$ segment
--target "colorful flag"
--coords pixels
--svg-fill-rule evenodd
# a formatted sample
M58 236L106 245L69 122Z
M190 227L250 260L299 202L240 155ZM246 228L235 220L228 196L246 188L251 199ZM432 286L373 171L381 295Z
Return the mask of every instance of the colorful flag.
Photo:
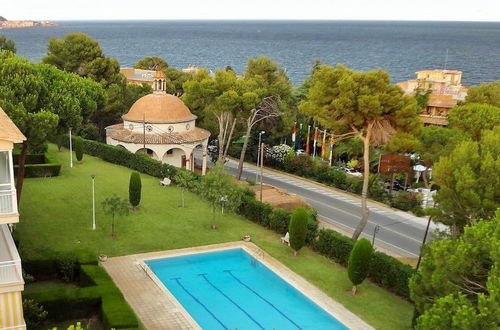
M302 132L301 134L302 128L302 124L299 125L299 130L297 136L297 143L296 148L298 149L302 149Z
M305 151L308 155L310 152L310 125L308 125L308 130L307 132L306 143Z
M321 157L324 158L325 158L326 152L326 128L323 133L323 136L321 150Z
M294 126L293 124L291 131L292 131L292 143L295 144L296 138L296 130L297 132L296 126L296 122L294 122Z
M315 127L315 129L313 141L313 157L315 157L316 153L317 142L318 136L318 127Z

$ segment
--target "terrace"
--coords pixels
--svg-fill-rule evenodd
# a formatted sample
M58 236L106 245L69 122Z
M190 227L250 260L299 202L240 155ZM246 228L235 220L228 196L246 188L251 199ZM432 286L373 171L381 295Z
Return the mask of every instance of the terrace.
M0 293L4 292L19 291L23 290L24 282L22 277L21 260L10 232L8 225L2 224L0 227Z
M17 223L19 220L16 198L16 192L14 184L14 180L12 170L12 154L10 150L2 150L0 153L0 224L6 224Z

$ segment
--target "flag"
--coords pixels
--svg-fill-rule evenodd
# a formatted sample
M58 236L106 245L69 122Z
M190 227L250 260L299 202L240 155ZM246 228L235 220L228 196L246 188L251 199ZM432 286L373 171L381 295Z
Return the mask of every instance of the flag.
M295 148L300 149L302 148L302 137L301 133L302 129L302 124L300 124L299 127L299 131L297 137L297 147Z
M323 133L323 136L321 150L321 157L324 158L325 158L326 152L326 128Z
M292 134L292 143L295 144L296 138L296 122L294 122L294 125L293 125L291 130Z
M334 137L332 132L330 135L330 145L329 158L330 166L332 166L333 153Z
M317 142L318 136L318 129L316 126L315 129L313 141L313 157L315 157L316 153Z
M310 125L308 125L308 130L307 132L306 143L305 151L308 155L310 152Z

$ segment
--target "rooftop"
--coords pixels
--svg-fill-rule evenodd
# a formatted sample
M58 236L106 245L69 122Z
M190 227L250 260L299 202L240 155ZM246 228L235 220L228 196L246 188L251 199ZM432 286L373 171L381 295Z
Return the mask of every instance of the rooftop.
M0 140L5 140L10 141L14 143L20 143L26 140L26 138L8 116L0 106Z

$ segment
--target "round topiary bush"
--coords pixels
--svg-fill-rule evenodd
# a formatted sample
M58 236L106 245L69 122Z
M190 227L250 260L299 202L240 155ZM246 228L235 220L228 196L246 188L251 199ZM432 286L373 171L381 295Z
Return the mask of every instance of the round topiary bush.
M140 202L141 198L141 192L142 186L140 174L137 172L132 172L130 177L129 188L129 201L130 203L134 208L138 206Z
M294 212L291 217L289 228L289 237L290 245L294 251L294 255L296 256L299 250L305 245L307 233L307 226L309 218L309 215L305 209L299 206Z
M352 292L355 295L357 290L356 286L362 283L367 276L369 272L370 267L370 263L373 252L373 248L369 240L362 238L357 241L351 251L348 262L348 276L353 285Z
M77 136L74 140L74 149L77 161L82 161L83 157L83 140L81 137Z

